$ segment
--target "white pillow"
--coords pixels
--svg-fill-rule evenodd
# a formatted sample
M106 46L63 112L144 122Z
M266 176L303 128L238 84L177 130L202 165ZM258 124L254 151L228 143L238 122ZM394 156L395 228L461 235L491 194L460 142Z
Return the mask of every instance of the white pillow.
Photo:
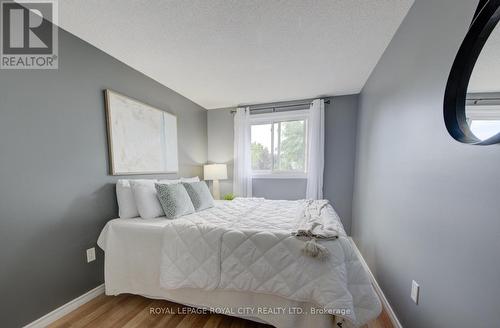
M139 215L142 217L140 218L148 219L160 217L165 215L157 195L157 191L154 184L158 182L157 180L132 180L130 182L133 194ZM179 180L160 180L164 184L179 183Z
M117 200L119 208L119 218L134 218L139 216L139 214L129 180L121 179L116 182L116 192Z
M158 183L163 184L173 184L180 183L181 181L181 179L169 179L165 180L158 180Z
M196 177L185 178L181 178L181 182L186 183L199 182L200 180L198 176L194 176Z

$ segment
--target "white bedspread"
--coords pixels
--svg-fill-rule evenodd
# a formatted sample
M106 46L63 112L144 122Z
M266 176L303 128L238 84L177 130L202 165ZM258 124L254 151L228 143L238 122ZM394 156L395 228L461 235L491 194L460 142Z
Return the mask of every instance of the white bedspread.
M278 328L337 328L331 315L312 312L315 305L305 302L297 302L274 295L230 290L217 289L212 291L192 288L168 289L160 287L160 268L161 250L163 243L164 227L170 222L164 218L144 219L139 218L110 220L103 229L98 240L98 244L105 252L105 290L107 295L117 295L125 293L141 295L155 299L164 299L220 313L228 314L270 324ZM290 309L282 312L258 311L267 309ZM302 309L302 313L294 313L293 309ZM217 206L224 201L215 201Z
M303 241L291 235L304 208L304 201L273 201L261 199L237 199L231 202L225 202L213 208L170 221L165 227L161 259L160 278L160 285L165 289L194 288L206 290L222 289L275 295L295 301L312 303L334 315L346 318L357 327L378 316L381 310L380 302L371 285L368 276L354 252L337 215L330 205L325 207L321 214L322 218L339 231L339 238L335 240L321 240L317 242L328 249L329 257L323 260L302 255Z

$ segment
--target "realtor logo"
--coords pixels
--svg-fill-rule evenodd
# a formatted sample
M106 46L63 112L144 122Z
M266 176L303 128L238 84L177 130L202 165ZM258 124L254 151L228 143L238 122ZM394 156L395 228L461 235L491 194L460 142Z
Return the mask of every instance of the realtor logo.
M1 1L0 6L1 31L0 34L1 43L0 56L0 68L5 69L58 69L58 61L57 4L55 0L24 0L22 1Z

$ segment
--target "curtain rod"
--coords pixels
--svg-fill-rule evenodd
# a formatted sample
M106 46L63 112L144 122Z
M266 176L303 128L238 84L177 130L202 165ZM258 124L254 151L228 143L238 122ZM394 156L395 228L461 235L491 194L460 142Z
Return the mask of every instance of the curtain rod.
M500 97L496 97L486 98L482 97L484 98L466 98L467 101L479 101L496 100L500 100Z
M473 103L468 105L482 105L477 103L481 102L486 102L490 101L499 102L500 100L500 98L498 97L494 97L490 98L467 98L466 100L466 104L467 102L471 102Z
M285 105L268 106L262 107L256 107L252 108L252 106L241 106L244 107L250 107L250 112L255 111L259 111L261 110L272 109L274 113L274 110L280 108L286 108L304 106L309 106L313 103L311 102L307 102L305 103L301 103ZM324 103L326 104L330 104L330 100L325 100ZM231 110L231 114L236 113L236 110Z

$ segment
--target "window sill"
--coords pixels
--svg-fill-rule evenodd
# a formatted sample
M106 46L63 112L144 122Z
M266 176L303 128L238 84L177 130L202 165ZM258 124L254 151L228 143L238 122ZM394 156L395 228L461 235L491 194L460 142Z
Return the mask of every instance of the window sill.
M255 174L251 175L252 179L307 179L307 175L304 173L295 174L291 173L290 174L286 173L278 174L274 173L276 174Z

